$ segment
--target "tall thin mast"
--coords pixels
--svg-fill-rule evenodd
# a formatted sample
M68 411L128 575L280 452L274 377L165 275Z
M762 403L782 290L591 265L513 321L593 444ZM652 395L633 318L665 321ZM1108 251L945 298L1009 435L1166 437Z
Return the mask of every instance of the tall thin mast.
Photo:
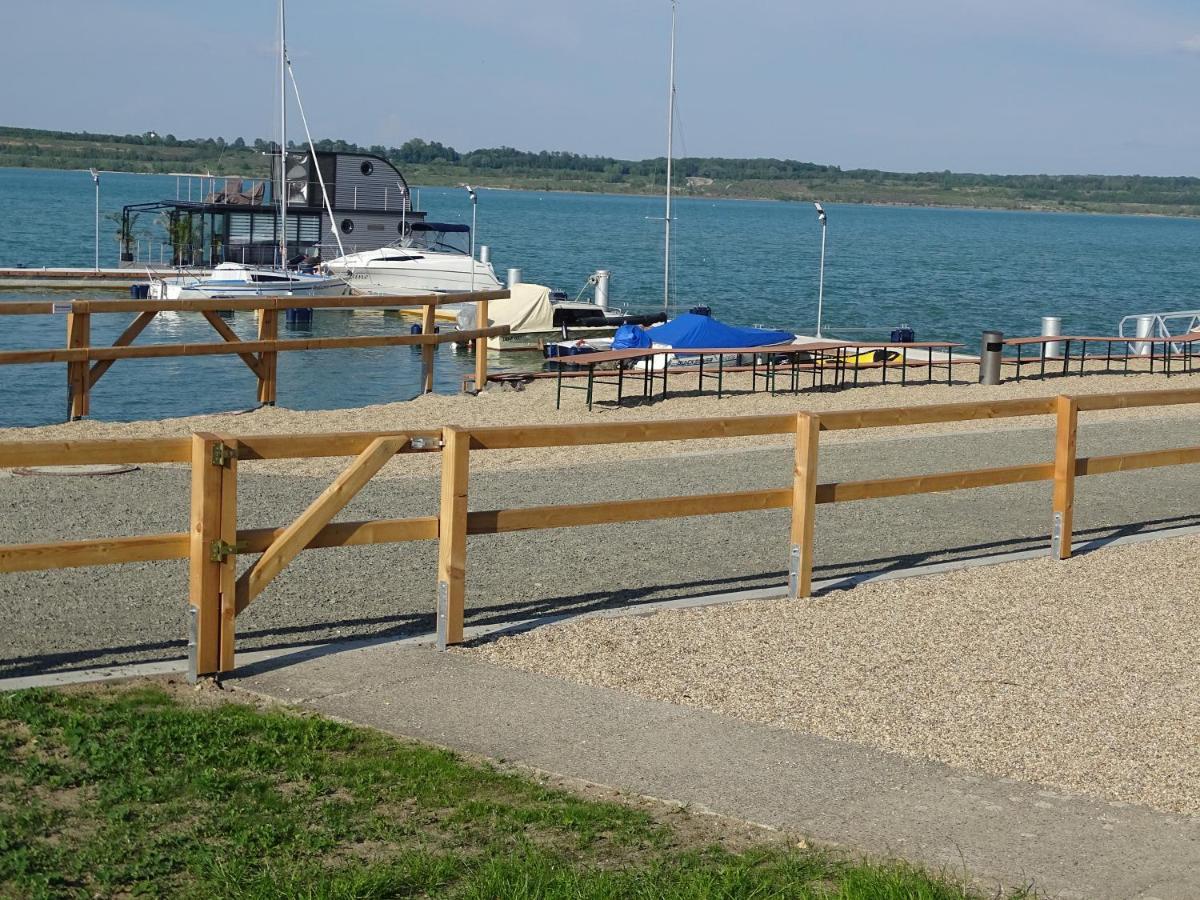
M672 215L672 174L673 152L673 127L675 100L675 40L677 1L672 0L672 14L670 52L668 113L667 134L668 141L666 165L666 202L665 225L664 280L664 310L669 313L670 299L670 262Z
M286 29L284 0L280 0L279 7L280 42L279 79L280 101L280 161L279 196L280 222L279 243L281 268L286 268L288 258L287 251L286 219L287 213L286 148L286 97Z

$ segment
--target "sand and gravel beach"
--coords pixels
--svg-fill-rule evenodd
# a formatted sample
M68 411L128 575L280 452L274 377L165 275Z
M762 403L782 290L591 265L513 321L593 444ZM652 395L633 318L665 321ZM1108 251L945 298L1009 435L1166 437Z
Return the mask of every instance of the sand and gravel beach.
M566 622L483 644L469 651L497 664L718 712L729 716L946 763L957 768L1180 813L1200 815L1200 678L1194 662L1200 651L1200 587L1194 575L1200 536L1098 550L1063 562L1048 558L866 585L804 601L772 600Z
M1093 552L1061 565L1043 560L856 588L803 603L766 602L561 625L473 650L500 663L949 763L955 766L1187 813L1200 813L1200 709L1196 704L1196 538ZM787 510L473 537L469 542L467 624L499 624L722 592L780 587L786 581ZM435 396L363 409L299 412L280 408L150 422L82 422L0 432L0 440L87 440L214 432L249 434L618 421L850 409L1052 395L1200 387L1198 380L1143 374L1025 381L998 385L884 385L792 395L736 393L721 400L680 390L665 401L587 409L576 391L556 411L552 380L475 396ZM0 677L180 658L185 653L187 560L10 574L0 578ZM473 453L470 508L481 509L755 489L791 484L792 438L780 437ZM238 620L238 651L428 633L434 624L436 544L420 542L303 553ZM819 507L815 577L826 579L1047 546L1049 486L1028 484ZM187 531L189 471L164 464L104 478L0 477L0 544ZM1045 416L823 434L821 480L853 479L1045 461L1053 454L1053 421ZM1197 466L1082 478L1077 489L1076 534L1087 540L1199 524ZM239 527L281 526L294 518L346 463L336 459L245 463L239 470ZM1082 415L1080 454L1197 444L1196 407L1174 406ZM342 520L436 514L438 453L398 457L343 511Z
M669 396L648 401L626 399L622 406L615 406L615 387L597 386L597 402L590 413L583 400L582 379L564 391L561 409L556 409L554 379L537 379L513 391L495 385L479 396L432 394L396 403L345 409L304 411L273 407L219 414L146 421L112 422L95 419L37 427L0 429L0 441L120 439L187 435L200 430L235 435L382 430L427 429L449 424L464 427L646 421L666 419L773 414L802 410L814 412L1041 397L1065 393L1084 394L1200 387L1200 379L1141 372L1124 375L1090 374L1084 377L1028 378L988 387L969 381L927 384L915 376L910 384L879 383L880 372L863 372L861 386L775 394L750 390L750 376L737 373L726 378L726 395L719 400L710 388L699 394L693 375L672 377ZM608 445L602 448L556 448L478 453L472 457L472 470L581 464L597 460L653 458L694 450L711 441ZM822 444L884 440L893 438L1036 427L1050 422L1050 417L1018 418L823 434ZM254 471L320 476L345 466L340 460L301 460L251 462ZM377 477L400 477L437 471L435 455L407 455L386 467ZM1087 413L1085 422L1179 416L1180 407ZM789 435L721 439L719 446L729 449L790 444ZM973 366L957 369L956 380L975 375ZM103 397L95 398L94 409L103 409Z

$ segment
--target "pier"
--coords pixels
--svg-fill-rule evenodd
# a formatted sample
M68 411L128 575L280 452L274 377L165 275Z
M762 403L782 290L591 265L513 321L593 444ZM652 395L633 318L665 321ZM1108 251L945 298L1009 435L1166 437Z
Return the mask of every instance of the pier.
M484 386L487 381L487 338L509 333L508 325L440 333L435 328L437 307L453 303L474 302L477 307L477 322L487 322L487 301L508 298L509 292L499 291L400 297L259 297L246 299L37 301L0 303L0 315L61 315L65 320L65 347L0 352L0 365L65 363L68 419L76 420L89 414L91 390L117 359L237 355L258 380L257 400L262 405L274 405L277 394L278 352L413 345L422 346L422 391L432 392L436 346L446 343L474 342L476 353L475 385ZM279 312L294 309L392 309L402 306L421 310L422 325L418 334L335 337L282 340L278 339ZM159 313L200 313L222 339L221 343L132 345L146 327ZM94 314L138 314L111 346L94 346L91 341L91 319ZM241 340L218 315L227 310L253 311L258 316L258 340Z

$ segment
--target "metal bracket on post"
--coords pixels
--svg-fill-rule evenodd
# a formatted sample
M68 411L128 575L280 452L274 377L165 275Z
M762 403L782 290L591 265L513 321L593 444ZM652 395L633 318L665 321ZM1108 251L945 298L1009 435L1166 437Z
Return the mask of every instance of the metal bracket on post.
M189 605L187 615L188 619L187 668L187 681L191 684L196 684L198 680L198 611L196 607Z
M1053 518L1053 526L1051 540L1051 554L1056 558L1060 558L1061 554L1063 537L1063 518L1061 513L1055 512Z
M212 465L220 467L228 467L232 460L237 459L237 452L235 448L230 447L222 442L216 442L212 448Z
M449 586L446 581L439 581L436 614L436 645L438 650L443 651L447 650L448 642L448 599Z
M246 550L248 546L247 542L243 541L238 541L232 544L226 542L218 539L211 542L209 558L211 562L218 563L224 563L228 556L235 555Z
M415 437L410 440L410 447L415 450L433 450L440 449L444 446L444 442L439 439L435 439L419 437Z
M797 545L791 546L789 569L789 596L795 598L797 594L799 585L799 577L801 557L801 548Z

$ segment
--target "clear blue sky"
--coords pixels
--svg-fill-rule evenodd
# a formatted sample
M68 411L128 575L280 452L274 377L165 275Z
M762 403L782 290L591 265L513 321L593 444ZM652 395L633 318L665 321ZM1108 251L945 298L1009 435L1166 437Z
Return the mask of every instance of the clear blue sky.
M1173 0L680 0L677 153L701 156L772 156L894 170L1200 175L1200 1ZM289 43L314 135L394 146L418 136L466 149L499 145L642 158L664 153L669 0L434 0L289 0ZM180 136L271 137L275 132L273 62L274 0L213 0L201 5L169 0L6 0L4 53L0 55L0 124L119 133L155 130Z

